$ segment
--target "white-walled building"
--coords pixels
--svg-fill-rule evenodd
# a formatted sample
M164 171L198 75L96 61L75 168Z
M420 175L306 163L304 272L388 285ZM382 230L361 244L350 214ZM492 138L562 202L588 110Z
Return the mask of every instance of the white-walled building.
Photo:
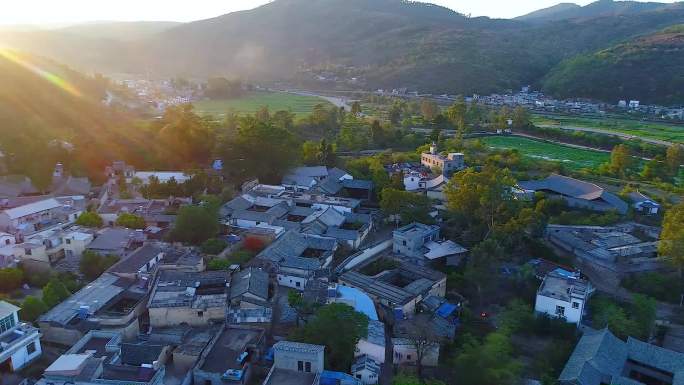
M0 372L7 370L10 371L18 371L40 356L42 352L40 341L40 334L39 330L28 324L19 322L18 313L20 308L4 301L0 301Z
M552 317L562 318L568 322L578 324L581 322L583 316L586 303L590 293L590 284L586 280L553 271L544 278L536 296L535 312L539 314L546 314Z

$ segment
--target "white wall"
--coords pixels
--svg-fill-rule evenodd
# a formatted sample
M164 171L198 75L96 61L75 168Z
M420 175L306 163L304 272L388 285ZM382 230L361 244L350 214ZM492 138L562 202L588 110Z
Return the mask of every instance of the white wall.
M42 351L39 338L39 334L36 334L35 338L29 340L19 348L17 350L11 357L11 362L13 370L15 371L19 370L25 366L33 360L41 355ZM26 347L32 343L35 343L35 347L36 349L33 353L29 354Z
M385 347L370 343L370 342L364 339L360 339L356 347L355 358L364 354L372 358L376 361L380 363L385 363Z
M393 360L394 364L406 364L415 365L417 360L417 355L414 345L403 343L401 339L393 339L394 350L393 355ZM422 362L423 366L438 366L440 345L436 343L425 353Z
M361 371L356 373L352 373L352 375L358 379L365 385L372 385L377 384L379 379L377 375L369 370L365 369Z
M536 298L535 309L536 313L543 313L553 317L557 317L556 310L557 305L565 308L564 313L566 322L578 324L581 320L584 306L584 300L573 298L572 301L578 304L578 308L573 308L572 303L544 296L538 294Z
M300 277L281 274L278 274L277 277L279 285L288 287L303 291L306 284L308 280L305 278ZM299 286L296 284L299 283Z

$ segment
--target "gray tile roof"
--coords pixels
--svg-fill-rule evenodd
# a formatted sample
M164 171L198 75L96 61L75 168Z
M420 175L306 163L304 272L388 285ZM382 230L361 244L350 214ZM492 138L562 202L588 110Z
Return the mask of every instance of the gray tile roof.
M684 354L666 349L637 340L630 337L624 342L613 335L607 328L599 331L588 329L578 343L560 375L559 380L563 383L569 383L581 385L598 385L606 383L621 385L641 384L637 381L622 377L627 359L638 363L673 375L673 385L684 385Z
M336 168L329 168L328 171L328 178L326 179L331 179L337 181L338 181L344 176L349 174L348 172L339 168L335 167Z
M325 177L329 176L327 167L323 166L311 166L309 167L298 167L291 171L291 175L292 174L300 176L317 177Z
M164 347L163 345L159 345L146 343L122 343L121 348L121 363L127 365L140 366L143 364L152 364L159 359L159 357Z
M338 193L343 189L343 185L337 180L330 177L318 184L316 188L322 192L328 194L334 195Z
M325 233L325 237L326 236L340 240L349 241L354 241L359 239L360 235L358 231L354 230L350 230L344 229L337 227L329 227Z
M261 222L270 223L279 217L277 216L266 212L262 212L247 210L240 210L242 211L237 211L232 214L233 219L249 221Z
M346 179L342 181L342 184L344 188L355 189L372 190L374 186L373 182L368 180L360 180L356 179L350 180Z
M249 293L267 301L268 297L269 275L263 270L251 267L232 274L230 293L230 298L233 299Z
M277 351L290 352L313 353L318 353L324 351L325 346L321 345L317 345L297 342L285 341L281 341L273 345L273 349Z
M545 179L519 182L519 186L524 189L536 191L547 190L565 196L583 200L592 201L601 199L614 207L620 212L623 213L627 211L628 205L618 197L595 184L555 174L553 174Z
M278 262L293 257L300 257L308 248L322 250L328 252L332 252L337 248L337 243L334 239L315 236L307 234L301 234L295 231L288 231L277 240L259 254L258 258L270 260L274 262Z
M127 257L123 258L107 270L112 273L136 273L150 261L158 256L162 251L161 247L153 244L146 244L136 250Z

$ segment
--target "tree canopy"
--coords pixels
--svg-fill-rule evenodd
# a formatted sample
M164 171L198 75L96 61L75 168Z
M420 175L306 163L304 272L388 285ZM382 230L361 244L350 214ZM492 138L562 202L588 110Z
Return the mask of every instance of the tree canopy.
M320 307L306 325L296 330L293 334L293 339L302 342L326 346L326 367L332 370L347 371L352 362L358 341L367 335L368 319L366 315L356 312L351 306L340 303L333 303L328 305Z

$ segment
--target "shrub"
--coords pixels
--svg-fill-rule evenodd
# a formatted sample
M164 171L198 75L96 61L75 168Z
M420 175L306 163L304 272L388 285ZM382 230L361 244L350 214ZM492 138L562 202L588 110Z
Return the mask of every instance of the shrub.
M35 321L38 317L48 311L48 306L39 298L32 296L27 296L21 306L21 309L19 313L20 320L31 322Z
M211 271L226 270L232 265L231 261L230 261L226 259L219 258L215 258L215 259L210 260L208 264L207 265L207 269Z
M4 269L0 269L0 291L8 293L16 289L20 288L24 278L24 274L22 270L17 268L8 268Z
M89 280L93 280L100 276L103 272L116 263L119 259L119 257L113 255L107 256L102 256L94 252L88 250L83 253L79 268L82 274Z
M103 219L96 213L91 211L84 211L78 218L75 223L78 225L86 227L97 228L102 227L103 223Z
M254 253L258 253L259 252L263 249L265 245L263 240L259 238L253 237L247 237L244 241L244 248Z
M219 238L211 238L202 243L201 248L203 253L212 255L216 255L222 252L229 244L224 240Z
M119 215L117 219L115 225L131 229L144 229L146 226L145 221L142 217L132 214L128 213L124 213Z

